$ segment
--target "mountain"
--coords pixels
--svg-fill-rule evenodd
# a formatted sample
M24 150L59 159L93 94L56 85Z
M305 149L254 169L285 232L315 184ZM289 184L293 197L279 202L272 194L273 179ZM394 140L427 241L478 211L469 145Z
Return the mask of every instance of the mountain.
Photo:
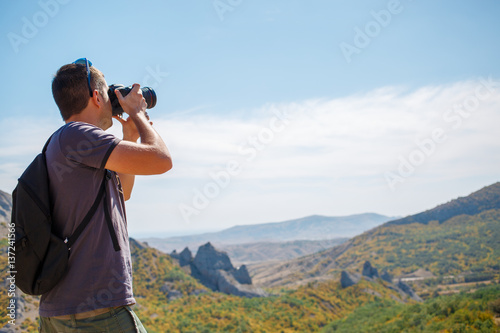
M410 224L415 222L420 223L427 224L431 221L437 221L441 223L455 216L464 214L469 215L474 215L486 210L495 209L500 209L500 182L499 182L483 188L465 197L460 197L449 202L418 214L395 220L388 223L394 225Z
M359 235L340 245L324 251L278 264L274 263L263 263L247 266L255 284L264 287L293 286L313 281L329 279L346 269L360 271L364 261L368 260L378 266L384 267L393 275L407 274L421 269L440 277L451 275L466 280L482 277L492 277L500 272L500 209L494 208L500 197L500 185L496 183L466 197L457 199L420 214L389 222Z
M9 220L12 206L12 197L10 194L0 190L0 219L5 219Z
M6 224L4 223L10 222L12 205L12 196L9 194L0 190L0 224L1 222L0 229L0 237L6 237L7 235L7 231Z
M321 251L343 243L350 238L334 238L336 239L320 240L316 241L310 240L298 240L286 242L265 242L225 245L219 245L220 249L227 252L233 263L238 265L245 264L252 264L269 261L283 261L292 259Z
M223 245L229 245L262 242L283 242L299 240L323 240L327 239L351 237L361 233L390 220L394 218L372 213L354 215L339 217L329 217L316 215L288 221L262 224L236 226L217 232L207 233L195 235L165 238L161 239L157 238L140 239L143 241L156 248L168 253L174 250L180 250L187 246L191 248L196 248L205 243L210 242L218 247L223 248Z

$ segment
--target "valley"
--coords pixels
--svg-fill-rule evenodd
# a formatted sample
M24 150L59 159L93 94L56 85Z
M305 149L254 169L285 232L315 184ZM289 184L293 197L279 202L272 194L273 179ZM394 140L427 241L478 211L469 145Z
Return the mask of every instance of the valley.
M350 237L336 226L337 238L319 239L290 239L290 233L282 231L283 237L277 241L263 238L275 225L251 226L264 229L248 237L250 225L213 235L214 242L209 241L210 234L187 236L191 243L177 244L178 251L168 254L154 247L155 240L138 241L130 238L134 275L134 291L138 304L134 307L149 332L400 332L442 331L499 332L500 302L500 183L496 183L462 198L455 199L419 214L399 219L373 222L375 226L364 225L365 230ZM6 307L0 308L1 332L36 332L36 316L37 298L17 293L20 326L12 327L6 324ZM307 223L307 218L295 220L290 225L296 235L302 235L296 230L306 231L308 224L320 231L321 224L335 219L315 216ZM0 218L1 231L4 236L9 208L9 194L0 197L3 214ZM0 291L0 302L6 305L7 297L4 286ZM234 239L242 240L245 233L247 241L235 245ZM7 261L3 254L0 258L3 268ZM190 251L180 251L189 245ZM244 292L238 296L237 289Z

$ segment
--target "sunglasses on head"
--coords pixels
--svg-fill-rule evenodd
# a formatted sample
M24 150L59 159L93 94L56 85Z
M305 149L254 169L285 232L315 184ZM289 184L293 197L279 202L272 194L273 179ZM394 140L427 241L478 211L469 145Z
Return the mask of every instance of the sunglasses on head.
M84 65L86 66L87 74L87 80L89 92L90 97L93 97L93 92L90 85L91 77L90 67L92 66L92 62L90 61L86 58L80 58L73 62L73 64L77 64Z

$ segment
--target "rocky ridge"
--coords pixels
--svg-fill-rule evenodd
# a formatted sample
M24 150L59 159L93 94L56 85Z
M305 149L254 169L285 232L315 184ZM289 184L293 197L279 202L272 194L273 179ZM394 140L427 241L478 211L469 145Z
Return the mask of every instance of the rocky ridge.
M233 266L229 257L226 252L218 250L209 242L200 246L194 259L191 252L187 247L180 253L174 251L169 255L178 261L180 266L188 268L192 276L198 280L204 285L212 290L234 295L248 297L263 297L268 295L262 289L253 285L247 268L244 264L237 269Z
M381 279L385 281L388 288L398 292L403 300L409 298L415 301L419 302L423 301L414 291L411 287L399 279L394 285L392 277L386 270L380 276L377 269L378 268L373 267L369 261L366 261L363 266L363 269L361 274L353 272L343 271L341 273L340 283L342 288L347 288L351 286L356 285L361 279L365 279L374 283L377 279Z

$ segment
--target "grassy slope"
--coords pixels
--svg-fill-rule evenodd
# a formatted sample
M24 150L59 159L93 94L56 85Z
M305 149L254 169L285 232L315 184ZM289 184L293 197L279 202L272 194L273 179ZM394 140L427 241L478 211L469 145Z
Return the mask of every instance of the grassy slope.
M178 265L174 263L171 257L153 248L138 248L131 245L131 254L133 262L133 271L134 295L139 299L144 299L147 301L137 301L140 303L148 303L148 300L163 301L167 301L167 295L159 290L166 284L170 284L170 288L179 292L185 297L197 291L208 290L195 279L183 271Z
M337 247L315 254L270 267L250 266L250 272L254 274L253 279L265 286L293 285L297 281L307 281L334 277L344 269L361 271L363 263L368 260L379 269L386 268L393 275L412 272L420 268L426 269L438 276L459 274L463 272L482 272L498 274L500 270L500 211L495 209L482 212L476 215L459 215L441 223L432 220L426 224L418 223L399 225L384 225L360 235Z
M333 320L345 316L361 306L383 300L389 304L396 303L393 298L399 295L378 283L372 283L362 280L360 284L346 289L341 289L337 281L331 281L304 286L293 291L282 291L282 295L263 298L243 298L211 292L195 296L191 296L166 303L159 302L147 309L138 310L140 317L149 333L183 332L317 332Z
M381 302L377 304L368 304L357 309L345 318L335 321L324 328L322 332L352 333L395 332L492 332L500 332L500 328L495 323L493 308L494 302L499 303L500 297L500 284L479 289L471 294L464 293L448 296L442 296L428 300L424 303L409 305L403 305L386 302Z
M152 248L138 248L134 246L131 249L134 262L134 290L138 303L135 310L149 333L160 332L311 332L316 332L336 318L341 318L363 305L383 300L389 303L395 303L394 299L401 296L380 283L371 283L363 280L360 284L346 289L341 289L338 281L331 280L326 282L310 284L294 290L281 290L277 296L250 299L221 294L209 291L196 295L195 290L207 290L177 266L170 257ZM169 300L165 294L158 290L167 282L172 284L185 296L179 299Z
M439 276L445 275L456 274L467 271L477 271L496 272L500 271L500 210L488 210L473 216L463 215L454 217L440 224L436 222L430 222L426 224L415 223L406 225L391 225L380 227L355 239L351 248L336 259L340 267L360 267L366 260L370 260L375 267L387 267L393 274L407 273L422 267Z
M301 332L316 332L326 327L335 319L348 318L341 324L351 328L355 326L357 316L373 313L382 306L383 312L379 315L375 316L373 320L382 320L381 324L384 328L389 321L395 327L409 322L430 323L432 327L439 327L451 321L460 325L472 322L472 325L490 325L491 313L484 311L484 304L476 304L477 299L490 300L491 296L477 296L476 301L464 303L460 300L449 303L447 297L441 297L433 303L428 302L423 305L398 305L394 298L400 296L379 283L371 283L364 281L353 287L341 289L338 282L333 280L320 283L311 283L294 290L281 290L279 296L249 299L209 292L194 296L194 291L204 289L200 284L186 274L174 263L170 257L154 249L132 247L132 253L134 260L134 287L138 302L137 312L149 332ZM167 295L159 290L165 283L169 283L184 295L182 299L168 300ZM443 311L448 311L447 316L452 315L451 319L443 319ZM436 309L434 313L428 309Z

